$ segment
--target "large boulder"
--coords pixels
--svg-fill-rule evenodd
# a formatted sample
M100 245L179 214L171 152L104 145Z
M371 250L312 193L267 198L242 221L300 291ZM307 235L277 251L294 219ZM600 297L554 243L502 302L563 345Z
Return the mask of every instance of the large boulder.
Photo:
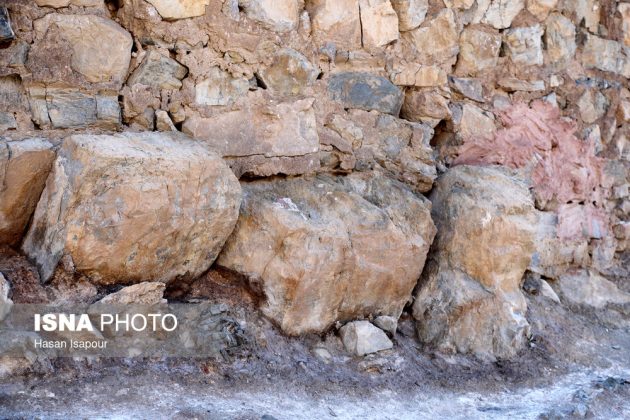
M521 292L520 283L534 251L535 224L537 220L535 208L526 185L498 167L456 166L437 180L431 198L433 205L432 215L439 231L413 307L419 338L424 342L444 351L471 353L486 359L511 357L525 344L529 329L525 316L527 302Z
M263 107L250 106L244 109L221 114L208 118L194 116L185 120L182 127L183 132L203 141L228 160L237 176L243 175L266 176L278 174L294 175L312 172L317 168L319 145L315 115L313 108L313 99L304 99L292 102L284 102Z
M32 224L23 244L23 251L36 263L43 281L50 278L61 258L72 263L76 270L103 284L139 282L149 280L168 282L181 278L193 278L208 270L235 224L240 203L240 185L222 159L202 145L182 135L159 133L126 133L113 135L74 135L65 139L36 209Z
M240 216L236 227L218 259L218 264L247 276L253 286L260 288L267 298L262 311L290 335L324 331L336 321L347 321L371 315L387 315L397 318L408 301L421 273L429 247L435 234L428 200L414 194L398 182L374 173L364 173L341 177L320 176L312 178L264 180L243 184L244 198Z
M18 245L22 238L28 222L34 211L55 157L52 144L43 139L30 139L19 141L8 141L0 139L0 244Z

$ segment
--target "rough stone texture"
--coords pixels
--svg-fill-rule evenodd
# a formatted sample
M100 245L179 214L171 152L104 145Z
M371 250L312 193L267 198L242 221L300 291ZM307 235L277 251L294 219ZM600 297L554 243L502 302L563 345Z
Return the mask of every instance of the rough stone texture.
M527 10L535 16L539 20L544 20L549 14L552 10L556 8L559 0L527 0Z
M627 54L622 48L621 44L615 41L602 38L588 34L582 55L582 64L587 68L595 68L604 71L619 74L625 77L630 77L630 60Z
M155 305L168 302L163 296L166 285L161 282L143 282L137 284L125 287L117 292L108 295L97 302L97 304L126 305L133 304L144 305Z
M48 280L64 255L70 257L76 270L89 275L96 283L133 283L149 280L168 282L180 278L195 278L211 265L235 223L240 202L240 188L236 179L220 158L199 144L179 135L126 133L106 136L88 135L72 135L64 141L37 207L31 227L24 241L23 250L37 265L43 282Z
M630 304L630 294L622 291L612 282L592 271L588 270L579 270L561 275L558 284L560 293L562 297L572 304L589 306L594 308L601 309L611 304L615 304L619 305Z
M445 85L447 82L447 74L443 69L437 66L425 66L415 63L406 63L406 64L394 67L390 76L390 78L395 85L400 86L432 87Z
M618 6L619 13L621 14L622 20L623 42L626 47L630 47L630 3L619 3Z
M457 166L439 178L431 195L433 205L432 214L438 229L432 252L413 306L419 336L421 340L442 350L472 353L482 358L511 357L525 344L529 327L525 318L526 302L520 290L520 282L534 252L534 228L536 221L535 209L525 183L515 179L499 168Z
M0 322L4 320L11 310L13 304L13 300L9 299L10 286L8 282L0 272Z
M411 121L425 121L426 118L440 120L450 118L450 110L448 106L449 102L440 92L430 89L411 89L406 91L405 97L401 112L402 117Z
M490 25L497 29L501 29L508 28L511 24L513 19L518 15L525 5L525 0L493 0L489 6L482 21L482 22Z
M319 74L319 70L303 55L292 49L286 48L278 52L275 56L272 64L260 72L260 76L268 89L281 95L295 95L302 94L305 88L313 84Z
M469 103L464 103L461 107L461 111L454 113L453 124L457 133L464 139L479 138L492 138L496 131L495 122L492 113L484 112L481 108Z
M414 45L423 61L453 65L459 50L459 46L458 42L459 34L455 13L450 9L444 9L432 20L420 27L411 31L405 33L406 38Z
M206 8L209 4L211 0L145 0L153 5L160 15L166 20L173 20L189 18L204 15Z
M298 24L300 11L299 0L239 0L239 6L243 7L248 17L259 22L264 26L272 30L279 32L286 32L294 30Z
M361 46L361 26L360 13L357 0L311 0L307 2L307 9L311 17L312 33L321 45L330 42L335 44L337 48L352 48Z
M0 42L5 42L13 40L16 37L12 29L7 8L3 6L0 9Z
M254 287L260 288L266 297L263 312L280 326L284 332L292 335L326 331L336 320L345 321L369 315L387 315L398 318L421 272L435 229L430 218L428 201L412 193L401 184L376 174L368 173L339 177L299 178L243 184L244 200L237 226L218 259L218 264L246 275Z
M545 40L547 48L547 55L549 64L555 67L559 67L565 65L574 57L576 50L576 43L575 39L576 33L575 25L567 18L557 13L553 13L547 18L546 25Z
M606 97L600 92L589 89L585 91L578 101L578 105L581 119L588 124L592 123L604 116L608 108L608 103Z
M399 31L408 31L416 28L421 25L424 21L428 10L429 4L428 0L391 0L391 3L398 16L399 26Z
M238 98L246 94L249 88L249 82L243 78L234 78L228 73L223 71L218 67L213 67L207 73L207 78L199 82L195 87L195 102L197 105L212 106L224 106L232 104Z
M598 0L564 0L562 3L563 9L567 12L575 14L575 22L578 23L584 20L584 25L590 32L597 33L598 31L598 26L600 22L600 17L601 7Z
M41 139L30 139L19 141L7 141L0 139L0 244L6 244L14 246L20 243L28 222L34 211L44 186L55 156L52 146L48 141Z
M380 316L375 318L374 322L374 326L375 325L384 331L389 333L393 337L396 333L398 320L394 318L389 316Z
M374 110L394 115L398 115L403 101L403 94L400 89L385 78L364 73L354 72L345 72L332 75L329 80L328 85L328 90L332 99L341 102L344 107L367 110Z
M362 27L362 42L364 46L371 47L381 47L390 43L398 39L399 35L398 17L389 0L359 0L360 15Z
M319 144L314 111L312 110L313 99L303 99L293 102L285 102L261 108L252 108L224 113L212 118L193 117L186 120L181 128L184 132L207 143L212 149L230 161L237 176L245 174L263 176L267 176L280 173L291 175L312 172L315 167L315 153L319 151Z
M176 61L163 55L156 51L150 51L145 56L141 64L131 75L127 81L127 85L131 86L135 84L141 84L155 88L166 89L179 89L182 85L181 80L187 75L187 69Z
M389 349L393 347L393 343L391 341L383 331L372 324L368 321L355 321L347 324L340 328L339 332L343 343L347 351L356 356L362 356L380 351Z
M460 39L460 50L456 70L456 74L474 76L483 71L495 67L497 64L502 41L500 34L485 31L469 27L462 32Z
M483 89L481 81L477 79L471 78L461 78L450 76L448 78L449 84L454 91L458 93L469 99L479 102L484 102Z
M526 66L531 65L543 65L542 41L543 29L539 24L535 26L513 29L506 31L505 40L508 54L513 62L519 64Z
M94 7L99 6L103 4L103 0L34 0L40 6L58 8L69 7L67 6L71 5L86 7Z
M29 66L40 81L68 81L64 76L68 74L68 65L88 82L108 84L118 88L126 78L131 56L132 39L130 34L113 21L98 16L88 15L66 15L51 13L33 22L35 42L29 54ZM48 63L45 67L37 59L63 51L65 47L70 54L65 60L53 59L44 60Z

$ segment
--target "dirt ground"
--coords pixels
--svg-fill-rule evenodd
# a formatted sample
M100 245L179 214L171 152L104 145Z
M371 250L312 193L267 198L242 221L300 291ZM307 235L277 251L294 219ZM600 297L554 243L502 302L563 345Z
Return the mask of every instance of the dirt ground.
M537 295L527 295L529 306L528 319L532 327L532 337L528 346L513 361L482 362L471 357L441 354L423 346L416 340L413 322L408 314L402 314L393 349L361 358L348 356L335 332L298 338L286 338L256 310L258 297L238 280L221 271L212 271L194 284L168 291L169 299L193 302L203 298L226 304L232 317L242 325L244 336L215 359L170 358L166 359L117 358L103 359L62 358L38 362L23 375L0 381L0 418L196 418L200 419L387 418L524 418L630 418L630 332L625 324L610 322L608 314L567 307Z

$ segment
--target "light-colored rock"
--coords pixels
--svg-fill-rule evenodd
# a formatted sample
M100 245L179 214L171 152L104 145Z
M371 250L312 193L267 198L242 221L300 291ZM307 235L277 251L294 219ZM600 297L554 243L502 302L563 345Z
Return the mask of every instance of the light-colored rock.
M163 19L168 20L174 20L195 17L204 15L206 8L209 4L211 0L146 0L152 5L153 5Z
M268 176L281 173L289 175L293 175L311 172L315 169L316 153L320 150L312 98L261 107L249 107L241 110L223 113L211 118L193 117L186 119L182 127L183 132L205 142L220 155L229 160L237 176L248 174L260 176Z
M384 350L391 349L394 345L383 331L372 324L368 321L355 321L347 324L340 328L339 332L343 343L347 351L356 356L362 356Z
M166 89L179 89L182 85L181 81L187 74L187 69L175 60L165 56L156 51L149 51L138 68L132 73L127 82L127 85L142 84L153 88Z
M33 22L35 39L35 47L46 50L51 45L55 48L60 47L59 38L68 45L72 53L69 63L72 69L82 75L87 81L92 83L107 82L120 86L126 77L131 57L132 38L129 33L112 20L92 15L66 15L51 13ZM49 79L56 80L65 73L64 68L69 62L52 59L45 64L54 66L45 70L50 73ZM59 72L55 72L56 66L60 66Z
M108 129L116 129L120 124L120 106L115 92L106 92L99 93L89 92L74 88L54 87L47 87L31 86L29 90L29 99L33 120L41 128L75 128L96 127Z
M200 144L180 135L161 133L125 133L113 135L74 135L65 139L36 209L32 224L23 244L23 251L36 263L43 281L48 281L64 254L70 257L76 270L103 284L134 283L149 280L169 282L179 278L196 278L211 265L235 223L240 202L240 188L238 182L222 159Z
M210 106L226 106L231 105L234 101L248 92L249 88L249 82L243 78L234 78L229 73L222 70L218 67L212 67L207 73L207 78L196 84L195 89L195 102L197 105Z
M313 34L320 44L324 44L329 42L334 43L337 49L352 49L361 47L361 28L360 13L357 0L311 0L307 2L307 8L311 17L311 25Z
M630 77L630 60L626 52L622 48L621 44L615 41L602 38L589 34L588 33L587 38L582 54L582 64L587 68L595 68L604 71L616 73L626 77Z
M620 101L619 106L617 112L617 116L620 121L625 122L630 122L630 100L626 99L624 99Z
M496 167L455 166L437 180L431 196L433 205L432 214L438 230L432 253L413 306L413 313L421 340L442 350L469 353L488 359L512 357L525 344L529 329L525 315L527 302L521 292L520 283L534 251L534 228L536 221L535 208L526 184L508 175L504 169Z
M527 0L527 10L535 16L541 21L547 18L550 12L554 10L558 4L558 0Z
M459 9L466 10L470 8L474 5L475 1L476 0L444 0L444 3L446 7Z
M245 13L249 18L257 21L269 29L279 32L288 32L296 29L299 21L300 9L300 2L297 0L239 0L239 5L244 9Z
M546 19L546 25L545 40L547 51L548 63L556 68L564 66L575 56L576 48L576 30L575 26L569 19L558 13L553 13Z
M584 20L585 25L588 30L593 33L598 33L598 28L600 20L600 0L564 0L562 4L564 11L575 14L575 22L578 23Z
M498 80L497 84L508 92L519 91L531 92L544 91L545 89L545 84L543 80L534 80L530 81L522 80L516 78L510 77L506 77Z
M243 184L244 198L239 222L217 261L219 265L246 275L267 297L262 311L290 335L324 331L337 321L346 321L372 315L386 315L398 318L420 275L435 229L429 215L428 201L405 188L402 184L374 173L355 173L345 177L319 176L315 178L297 178L264 180Z
M333 74L330 78L328 84L328 90L332 99L341 102L345 108L361 109L369 111L373 110L394 115L398 115L403 101L403 93L399 88L383 77L361 72L344 72Z
M374 325L375 325L384 331L390 333L393 337L396 333L398 323L397 319L390 316L379 316L374 319Z
M445 71L438 66L428 66L415 63L407 63L403 64L395 64L389 77L395 85L402 86L431 87L447 85L447 75Z
M403 105L401 111L401 116L407 120L420 122L427 118L431 118L440 120L450 118L449 100L435 89L410 89L406 91Z
M548 282L541 278L540 283L541 286L540 291L541 295L551 300L556 303L560 303L560 300L558 296L551 286L550 286Z
M94 7L103 5L103 0L35 0L37 5L43 7L48 7L59 8L68 7L69 5L73 5L83 7Z
M432 20L420 27L404 33L404 36L415 46L418 53L427 64L431 63L442 64L454 64L457 55L459 51L459 32L455 13L450 9L444 9Z
M314 83L319 74L319 69L314 65L302 54L290 48L286 48L279 51L275 56L272 64L260 72L260 77L270 91L283 95L297 95L303 93L304 89Z
M512 21L523 9L525 5L525 0L493 0L489 6L482 21L482 22L490 25L497 29L504 29L510 27Z
M362 41L364 46L369 47L382 47L398 39L399 37L398 16L394 10L389 0L359 0L360 15L362 27Z
M143 282L137 284L125 287L117 292L107 295L96 303L101 305L105 304L114 305L128 305L132 304L143 305L154 305L163 303L167 303L167 299L163 299L163 295L166 285L161 282Z
M0 322L4 320L10 312L13 305L13 301L9 298L10 286L8 282L0 272Z
M484 102L483 93L483 89L481 81L479 79L469 78L460 78L452 76L448 76L449 85L455 92L459 93L465 97L472 100L479 102Z
M52 144L42 139L30 139L19 141L7 141L0 139L0 244L18 245L21 240L30 218L34 211L55 157Z
M479 137L492 138L496 132L496 128L493 114L485 111L475 105L468 103L464 103L461 107L461 114L460 112L456 119L454 112L453 124L456 129L456 133L462 136L462 138L467 139Z
M587 89L579 99L577 104L579 109L581 119L587 124L591 124L600 118L604 116L608 108L609 104L607 99L599 90Z
M177 131L176 127L174 126L173 122L167 112L162 110L155 110L156 122L156 129L159 131L163 131L167 132L172 131Z
M505 43L507 48L507 52L511 60L516 64L525 65L543 65L542 41L543 29L539 24L534 26L518 28L507 30L505 36Z
M398 16L399 26L399 31L408 31L416 28L424 22L428 9L428 0L391 0L391 3Z
M502 42L500 34L481 30L473 27L467 27L462 33L460 39L460 50L456 70L456 74L474 76L487 69L491 69L496 67Z
M621 290L612 282L593 271L589 270L577 270L561 276L558 282L559 291L562 297L571 304L589 306L593 308L600 309L604 308L610 304L615 304L619 305L630 304L630 294Z
M619 13L621 14L622 20L623 42L626 47L630 47L630 3L619 3L618 6Z

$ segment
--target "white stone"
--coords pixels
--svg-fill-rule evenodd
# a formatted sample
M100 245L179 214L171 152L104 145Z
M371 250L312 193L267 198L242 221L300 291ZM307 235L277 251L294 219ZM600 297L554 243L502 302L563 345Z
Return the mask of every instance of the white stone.
M397 40L399 36L398 17L389 0L359 0L360 14L362 26L362 38L364 46L371 47L381 47Z
M482 21L482 22L490 25L497 29L503 29L507 28L511 25L512 21L525 6L525 0L493 0L489 6Z
M354 321L343 326L339 331L344 345L347 351L357 356L361 356L392 348L393 344L384 332L372 324L368 321Z
M424 22L428 9L428 0L391 0L392 5L398 16L400 31L408 31L416 28Z

